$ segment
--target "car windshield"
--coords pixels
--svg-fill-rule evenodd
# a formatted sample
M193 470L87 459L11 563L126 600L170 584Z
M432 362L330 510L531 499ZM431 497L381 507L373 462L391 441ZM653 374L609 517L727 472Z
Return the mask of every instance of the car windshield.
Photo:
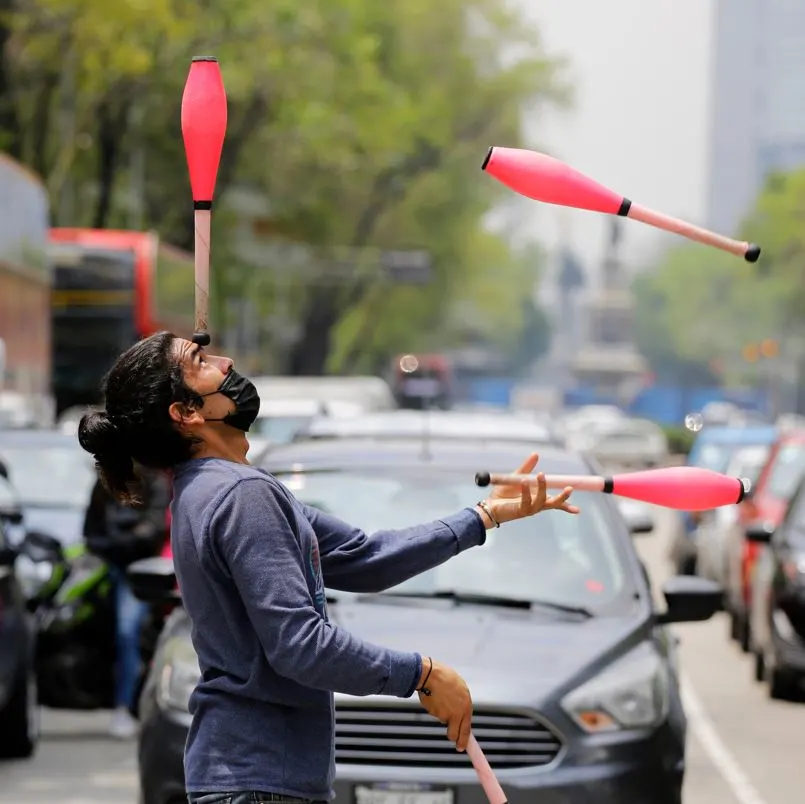
M736 476L749 481L753 485L756 483L765 464L768 458L769 448L765 446L753 446L738 450L729 463L725 472L731 476Z
M573 497L582 510L578 516L552 511L506 524L503 528L489 531L485 545L462 553L441 566L413 578L388 591L397 594L431 595L442 592L567 605L600 611L628 593L629 576L623 552L619 548L608 509L600 496L580 492ZM477 503L478 491L463 475L408 473L402 470L392 473L372 471L324 472L277 476L299 500L351 523L370 534L383 529L398 529L438 519Z
M292 441L298 432L304 430L314 417L310 415L297 415L281 416L270 415L258 417L253 426L253 432L259 437L267 439L274 444L286 444Z
M75 441L75 445L31 444L10 446L0 443L0 459L8 466L10 482L17 491L24 506L56 508L86 508L96 478L91 457Z
M767 488L769 494L778 499L787 501L792 497L805 473L805 443L795 443L780 447L770 471Z

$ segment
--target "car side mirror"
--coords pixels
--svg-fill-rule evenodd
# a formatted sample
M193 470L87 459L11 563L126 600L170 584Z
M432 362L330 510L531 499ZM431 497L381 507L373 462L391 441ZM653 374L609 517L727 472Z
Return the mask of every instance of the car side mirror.
M35 563L58 563L64 560L64 548L61 542L53 536L37 531L28 531L22 541L20 551Z
M0 547L0 567L13 567L16 561L18 554L17 550L10 546L6 545Z
M23 512L18 507L9 507L0 507L0 519L10 524L17 525L23 523Z
M752 522L746 530L746 539L750 542L760 544L767 544L770 542L774 532L774 528L769 522Z
M619 501L618 505L618 509L630 532L633 535L649 533L653 531L655 526L654 520L648 508L641 504L636 505L625 501Z
M181 600L177 587L177 582L172 559L166 557L159 556L136 561L128 566L126 573L132 593L138 600L150 604L177 602Z
M629 529L631 535L645 534L653 532L654 528L654 522L652 517L646 512L630 512L623 515Z
M657 614L655 619L658 624L665 624L687 622L699 622L709 620L714 614L723 609L723 589L721 585L711 580L694 576L674 576L667 580L662 588L667 608L665 612Z

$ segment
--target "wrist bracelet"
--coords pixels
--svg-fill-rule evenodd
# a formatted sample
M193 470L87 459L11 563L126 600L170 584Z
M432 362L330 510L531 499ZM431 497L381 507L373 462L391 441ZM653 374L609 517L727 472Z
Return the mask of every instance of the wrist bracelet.
M427 687L427 682L429 678L433 668L433 663L431 657L427 657L429 662L429 666L428 671L422 683L422 686L417 689L416 691L421 693L426 696L431 696L431 691Z
M476 505L484 511L496 528L500 528L500 524L493 515L490 508L485 501L479 501Z

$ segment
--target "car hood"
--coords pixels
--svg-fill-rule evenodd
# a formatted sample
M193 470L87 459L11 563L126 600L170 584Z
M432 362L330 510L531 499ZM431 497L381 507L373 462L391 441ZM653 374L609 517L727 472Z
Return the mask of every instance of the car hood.
M399 651L416 651L454 667L466 680L476 702L519 705L529 701L536 704L564 689L574 687L592 666L606 661L607 656L639 628L644 619L637 615L625 618L595 617L587 620L540 610L528 611L486 606L425 603L421 605L404 601L385 602L375 600L368 602L338 602L330 605L330 619L366 641Z
M27 531L38 531L54 537L66 546L82 541L83 526L85 514L82 509L67 507L55 507L51 508L23 505L24 524Z

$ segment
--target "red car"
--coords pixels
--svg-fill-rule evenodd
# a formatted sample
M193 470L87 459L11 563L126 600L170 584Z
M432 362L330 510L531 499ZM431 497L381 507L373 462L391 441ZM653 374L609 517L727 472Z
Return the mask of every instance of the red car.
M805 472L805 430L782 434L772 447L769 456L756 484L749 494L739 505L738 517L728 536L725 576L725 606L731 619L731 637L739 642L743 651L748 651L750 644L750 628L751 580L757 560L764 545L749 541L746 536L749 527L761 524L770 530L777 529L784 516L789 502Z

